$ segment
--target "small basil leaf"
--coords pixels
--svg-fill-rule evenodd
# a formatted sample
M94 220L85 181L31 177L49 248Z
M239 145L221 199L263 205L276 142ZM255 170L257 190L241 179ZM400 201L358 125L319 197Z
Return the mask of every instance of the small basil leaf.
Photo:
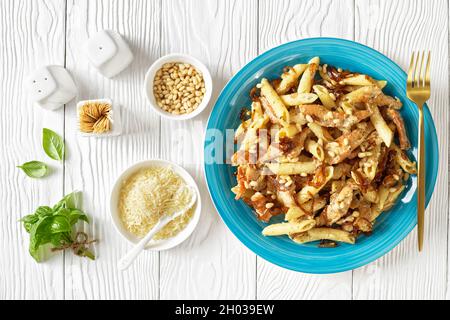
M67 195L56 204L53 208L54 211L57 211L62 208L75 209L80 209L82 206L82 193L78 191L76 191Z
M68 209L63 207L63 208L58 209L60 210L55 211L55 214L53 215L61 215L66 217L67 218L69 217L71 210L72 209Z
M30 231L30 240L29 251L33 258L38 262L42 262L42 255L39 250L41 246L51 242L51 235L48 231L52 221L53 217L48 216L44 218L33 224Z
M84 222L89 223L89 220L86 214L80 210L76 209L72 209L70 212L69 217L69 221L72 226L76 224L79 220L86 221Z
M51 130L44 127L43 132L43 148L46 154L52 159L62 161L64 157L64 154L65 148L63 139L58 134Z
M72 228L68 218L66 216L62 215L57 215L52 217L52 221L49 228L49 233L54 234L58 233L71 232Z
M53 209L47 206L41 206L36 209L35 213L38 217L43 218L47 216L50 216L54 214L54 213Z
M33 161L25 163L22 165L17 167L23 170L26 175L32 178L41 178L45 177L48 173L48 168L46 164L42 162L38 161Z
M76 209L72 209L62 208L57 211L55 215L61 215L66 217L72 226L76 224L79 220L82 220L88 223L89 223L89 221L87 216L83 211Z
M30 215L28 215L19 220L21 222L24 224L24 229L25 227L26 232L30 233L30 231L32 227L35 223L39 221L39 219L38 215L34 214Z

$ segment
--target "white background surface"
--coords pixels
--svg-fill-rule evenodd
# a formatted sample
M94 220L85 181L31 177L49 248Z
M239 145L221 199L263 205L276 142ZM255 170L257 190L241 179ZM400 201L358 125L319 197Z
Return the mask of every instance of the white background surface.
M450 298L448 275L448 175L449 65L448 42L449 1L389 0L300 0L296 1L260 0L36 0L0 0L0 201L2 205L0 228L0 299L216 299L363 299ZM257 257L247 249L229 232L214 209L207 193L199 160L202 143L202 133L211 107L196 119L179 123L167 121L152 113L142 94L142 85L146 69L161 55L176 52L190 53L207 64L213 76L215 87L213 102L227 81L245 64L260 53L287 41L316 36L331 36L355 40L381 51L406 69L412 50L431 49L433 94L429 103L437 129L440 146L440 172L432 202L427 210L425 251L420 256L416 251L416 231L385 257L362 268L340 274L321 276L307 275L284 270ZM114 230L109 215L109 190L120 172L135 162L151 158L163 158L182 164L199 181L204 206L203 215L194 235L178 248L162 253L145 252L126 273L117 271L116 262L130 247ZM44 264L36 264L28 254L28 236L17 220L40 205L52 204L74 189L84 190L86 210L94 219L90 232L101 241L95 248L99 260L92 262L66 253ZM76 132L75 100L55 113L33 107L22 88L24 77L43 63L65 65L75 78L80 91L79 100L108 97L123 105L124 134L119 137L100 140L79 137ZM113 29L123 34L136 56L130 68L113 80L105 79L93 69L83 57L81 46L88 38L100 29ZM42 127L49 127L65 136L68 155L63 165L47 159L41 147ZM35 159L52 163L53 174L44 180L32 180L14 166ZM187 130L192 137L183 138L182 130Z

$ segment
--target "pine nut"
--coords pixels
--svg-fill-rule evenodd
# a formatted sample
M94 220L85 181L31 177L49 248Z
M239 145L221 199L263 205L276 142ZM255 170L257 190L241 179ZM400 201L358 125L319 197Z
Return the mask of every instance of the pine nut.
M158 106L162 109L173 114L180 114L193 112L201 103L206 93L204 80L201 72L197 71L191 64L177 62L175 63L166 63L157 71L154 79L153 88L154 95Z

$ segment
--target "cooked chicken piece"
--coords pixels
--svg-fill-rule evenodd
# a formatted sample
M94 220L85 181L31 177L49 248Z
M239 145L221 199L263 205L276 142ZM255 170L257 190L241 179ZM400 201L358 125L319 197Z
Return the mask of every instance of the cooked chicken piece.
M292 140L294 147L288 151L287 156L291 158L294 158L299 156L300 154L304 149L305 142L311 132L309 128L307 128L295 136Z
M243 166L239 166L236 175L238 185L232 189L236 196L235 199L238 200L242 198L247 188L246 189L246 184L248 183L245 176L245 167Z
M354 91L344 96L344 100L349 100L353 103L356 104L360 103L365 104L374 104L378 106L384 106L395 109L400 109L402 106L402 102L389 96L386 96L378 86L366 86Z
M352 131L344 134L339 137L336 141L325 144L326 156L326 161L330 164L337 164L349 157L353 150L360 146L360 145L373 130L374 129L372 125L365 122L357 125L360 126Z
M400 149L405 150L409 149L411 145L407 135L405 125L403 119L398 111L390 108L386 111L387 116L393 121L397 129L400 146Z
M342 189L339 193L333 194L330 198L330 203L321 215L324 215L324 219L329 227L346 215L352 202L353 198L353 193L355 189L355 185L348 182Z
M311 120L320 125L325 127L344 128L350 128L354 125L371 116L372 113L368 110L355 111L354 114L348 114L341 112L334 112L329 110L323 106L319 105L301 105L297 108L305 115L307 121L309 116Z
M245 201L254 208L257 214L259 219L263 221L268 222L272 216L278 215L283 213L282 208L275 206L272 199L265 196L261 193L257 192L249 200Z
M265 113L269 118L272 123L282 124L279 118L276 115L274 111L274 110L265 97L262 97L260 98L261 104Z
M358 218L357 218L353 225L359 230L365 233L367 233L372 232L373 228L373 226L371 222L364 218L360 217Z

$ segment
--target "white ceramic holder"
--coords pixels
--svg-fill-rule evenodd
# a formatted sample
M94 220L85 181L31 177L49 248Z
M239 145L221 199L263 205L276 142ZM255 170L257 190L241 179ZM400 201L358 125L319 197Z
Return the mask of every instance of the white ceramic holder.
M133 54L128 45L118 32L110 30L102 30L90 38L86 44L84 50L91 64L104 76L108 78L112 78L117 75L129 66L133 60Z
M62 66L51 65L42 67L34 71L32 75L26 80L26 85L30 99L37 105L45 109L51 110L55 110L63 106L76 97L78 90L69 72Z
M77 103L77 114L78 128L79 126L79 112L82 106L88 103L96 102L101 103L106 103L111 105L111 130L107 132L99 134L100 133L88 133L82 132L78 130L80 135L84 137L95 137L99 138L106 137L119 136L122 132L122 127L121 116L119 106L109 99L98 99L94 100L87 100L81 101Z

